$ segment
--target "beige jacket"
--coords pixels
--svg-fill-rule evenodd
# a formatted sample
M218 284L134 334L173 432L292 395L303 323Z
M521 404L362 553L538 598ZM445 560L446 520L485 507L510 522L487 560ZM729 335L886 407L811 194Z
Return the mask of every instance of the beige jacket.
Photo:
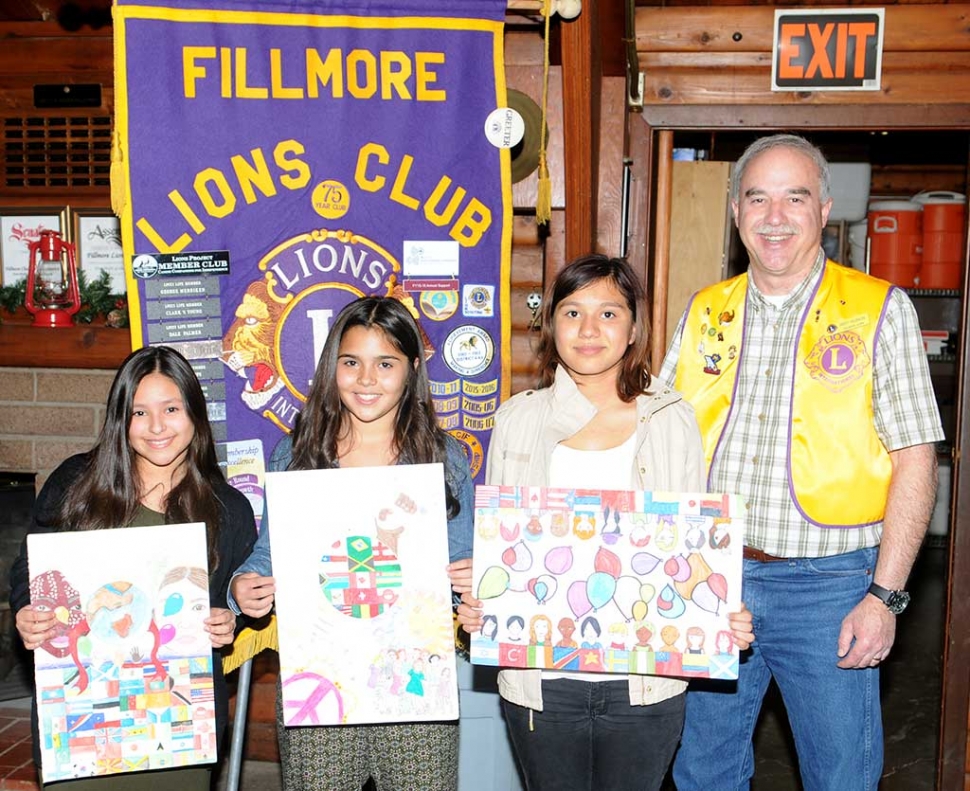
M576 433L593 418L597 410L580 392L566 371L559 367L552 387L522 392L510 399L498 410L487 459L486 482L493 485L548 486L549 466L553 450L558 443ZM692 407L676 392L655 381L657 390L637 398L637 448L634 475L639 489L666 491L705 491L704 458L700 434ZM508 701L535 710L542 710L541 670L507 670L499 673L499 693ZM678 679L644 675L629 675L630 705L647 705L681 694L687 683Z

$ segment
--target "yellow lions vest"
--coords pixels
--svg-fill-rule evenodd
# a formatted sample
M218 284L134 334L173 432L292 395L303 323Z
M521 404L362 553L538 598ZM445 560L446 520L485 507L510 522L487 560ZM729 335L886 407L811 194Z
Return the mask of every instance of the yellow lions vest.
M794 376L787 454L790 492L793 502L809 522L821 527L853 527L879 522L883 518L892 469L890 457L874 429L872 402L874 347L892 285L827 260L815 293L810 297L793 353ZM734 398L737 372L742 362L747 273L699 291L692 300L684 326L675 383L695 409L703 438L707 465L710 471L723 431L735 406Z

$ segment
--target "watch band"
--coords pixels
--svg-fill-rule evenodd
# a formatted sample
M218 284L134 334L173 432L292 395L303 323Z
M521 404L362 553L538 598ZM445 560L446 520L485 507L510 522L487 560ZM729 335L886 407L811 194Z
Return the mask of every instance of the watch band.
M880 599L893 614L898 615L904 611L909 603L910 599L909 593L904 590L891 590L883 587L874 582L869 587L868 592Z
M874 582L869 587L868 591L887 604L891 596L894 591L883 587Z

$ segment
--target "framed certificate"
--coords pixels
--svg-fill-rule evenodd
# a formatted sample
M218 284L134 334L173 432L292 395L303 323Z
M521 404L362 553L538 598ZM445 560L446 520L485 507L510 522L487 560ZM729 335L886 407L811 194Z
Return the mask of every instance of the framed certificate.
M40 233L45 230L59 231L63 236L67 225L66 218L67 208L49 207L19 207L15 208L0 208L0 284L13 285L27 278L29 263L29 244L39 239Z
M126 285L121 237L120 220L108 209L71 209L71 240L75 244L78 268L84 271L89 282L98 278L103 271L109 273L111 294L126 294Z

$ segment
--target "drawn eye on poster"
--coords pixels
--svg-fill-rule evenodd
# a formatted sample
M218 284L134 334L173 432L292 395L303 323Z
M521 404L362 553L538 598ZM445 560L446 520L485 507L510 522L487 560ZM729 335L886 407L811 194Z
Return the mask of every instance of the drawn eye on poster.
M28 535L28 559L32 607L53 611L57 617L56 634L34 652L35 678L44 783L75 778L209 763L216 760L216 732L211 645L203 623L209 616L208 564L204 523Z
M279 639L280 668L285 724L289 726L331 725L448 720L459 717L450 583L445 569L449 561L443 464L428 464L270 473L266 477Z
M484 602L484 626L471 640L472 663L505 667L726 679L737 679L738 654L726 615L739 609L744 526L742 500L732 495L481 486L476 487L473 593Z

